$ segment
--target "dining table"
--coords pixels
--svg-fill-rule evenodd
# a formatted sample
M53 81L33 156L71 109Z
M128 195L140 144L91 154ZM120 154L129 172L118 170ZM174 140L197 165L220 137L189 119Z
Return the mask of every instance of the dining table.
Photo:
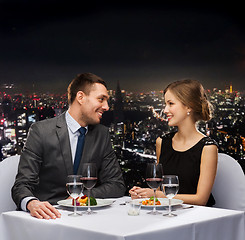
M182 204L177 204L173 207L173 211L178 216L172 217L162 216L168 211L168 207L158 207L157 210L161 214L154 215L148 214L151 209L150 207L142 206L139 215L133 216L128 214L128 203L130 197L125 196L120 198L110 199L109 204L92 208L96 213L89 215L84 213L86 209L78 207L78 212L83 213L82 216L74 217L67 215L73 211L72 205L71 207L60 204L55 206L61 212L61 218L47 220L34 218L28 212L20 211L13 211L5 212L0 215L0 240L44 240L42 239L62 240L72 239L79 240L142 240L174 240L178 239L185 240L245 240L245 213L242 211L223 209L211 207Z

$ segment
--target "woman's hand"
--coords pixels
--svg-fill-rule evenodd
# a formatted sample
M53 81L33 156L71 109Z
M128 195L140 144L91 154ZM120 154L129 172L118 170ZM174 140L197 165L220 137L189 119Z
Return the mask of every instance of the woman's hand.
M135 186L133 188L129 190L129 192L131 196L132 199L145 198L149 198L154 195L154 193L152 189L148 188L142 188Z

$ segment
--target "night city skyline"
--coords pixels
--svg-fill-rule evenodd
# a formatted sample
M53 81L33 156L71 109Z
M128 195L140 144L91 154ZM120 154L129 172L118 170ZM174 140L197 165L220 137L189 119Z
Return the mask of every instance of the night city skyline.
M156 158L155 145L157 138L170 131L174 131L163 118L160 113L164 107L164 99L162 91L136 94L131 92L122 91L118 87L116 91L109 90L110 99L109 102L110 110L104 113L100 123L109 128L112 144L121 167L127 188L128 190L134 185L144 186L145 164L152 161ZM67 94L11 94L13 89L9 88L4 89L5 93L1 87L0 95L1 99L0 104L0 150L0 161L13 155L20 154L25 143L30 126L34 123L48 118L52 118L59 115L68 109ZM226 153L238 161L245 172L245 128L244 124L245 114L245 94L238 91L233 91L232 85L223 92L218 88L206 92L215 110L212 119L207 122L200 121L197 125L198 130L214 139L218 144L220 153Z
M91 72L100 76L108 83L108 89L115 89L118 80L123 90L138 92L144 92L164 89L170 82L185 78L193 78L199 80L207 90L217 87L223 90L232 83L234 90L243 91L245 86L245 41L244 24L241 13L241 7L228 4L216 5L202 5L182 3L169 4L128 4L117 6L103 3L78 7L76 1L65 2L61 1L19 1L0 1L0 46L1 50L0 61L0 83L12 83L19 87L21 93L25 90L39 92L65 92L69 82L80 72Z

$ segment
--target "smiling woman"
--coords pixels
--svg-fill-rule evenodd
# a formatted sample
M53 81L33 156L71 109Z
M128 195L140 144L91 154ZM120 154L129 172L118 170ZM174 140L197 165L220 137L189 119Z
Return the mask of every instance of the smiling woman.
M177 115L177 112L183 110L187 111L186 114L181 115L188 116L192 115L194 122L201 120L207 121L211 119L212 115L212 106L208 100L203 87L198 81L192 80L184 80L182 81L178 81L171 84L167 87L164 91L166 106L163 113L167 114L168 118L171 119L171 111L175 110ZM171 110L169 115L169 113L169 109L173 109ZM169 124L171 127L170 123Z
M188 80L177 81L172 83L164 90L164 94L166 106L163 112L167 115L169 126L176 126L179 131L167 134L162 137L157 139L156 144L157 162L163 165L163 175L177 175L179 178L179 190L175 198L182 200L186 203L200 205L206 205L211 206L215 203L211 192L215 177L217 166L217 143L197 130L196 123L199 120L206 120L210 119L210 105L205 95L204 88L198 81L187 79ZM152 189L133 187L130 192L132 198L145 197L151 197L153 194ZM157 197L166 197L161 191L157 191Z

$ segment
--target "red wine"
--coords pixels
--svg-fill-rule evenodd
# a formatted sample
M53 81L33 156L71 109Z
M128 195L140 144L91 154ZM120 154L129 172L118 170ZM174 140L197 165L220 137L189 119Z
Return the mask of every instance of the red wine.
M93 188L97 181L97 177L82 177L81 180L84 185L84 186L86 189L90 189Z
M153 189L157 189L160 185L162 182L162 178L147 178L146 180L149 187Z

